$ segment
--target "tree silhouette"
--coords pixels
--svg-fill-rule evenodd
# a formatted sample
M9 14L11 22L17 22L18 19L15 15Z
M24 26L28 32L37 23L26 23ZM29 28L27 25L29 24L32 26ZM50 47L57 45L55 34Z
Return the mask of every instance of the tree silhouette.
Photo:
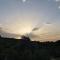
M19 39L7 38L2 38L0 35L0 60L51 60L55 59L56 60L60 60L60 40L59 40L55 42L41 42L35 41L31 41L29 37L24 36L23 35L21 39L17 40ZM18 43L17 41L18 40Z

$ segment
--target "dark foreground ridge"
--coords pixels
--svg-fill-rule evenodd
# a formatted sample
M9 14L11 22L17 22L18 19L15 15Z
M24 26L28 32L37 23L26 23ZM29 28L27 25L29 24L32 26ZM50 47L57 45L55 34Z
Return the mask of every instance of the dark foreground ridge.
M22 39L18 39L8 38L4 38L0 37L0 60L60 60L60 40L59 40L55 42L40 42L32 41L27 37L23 36Z

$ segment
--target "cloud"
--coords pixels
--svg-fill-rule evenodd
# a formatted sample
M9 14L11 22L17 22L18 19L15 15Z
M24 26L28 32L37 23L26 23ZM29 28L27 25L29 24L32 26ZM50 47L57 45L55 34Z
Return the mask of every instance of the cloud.
M60 4L60 0L54 0L55 2ZM58 6L58 9L60 9L60 6Z
M50 22L44 22L44 23L41 27L35 26L35 28L33 28L31 33L28 34L28 35L31 39L33 41L56 41L58 39L59 41L60 37L60 28L56 28L59 27L55 25L57 24Z
M55 0L56 2L60 2L60 0Z
M58 6L58 9L60 9L60 6Z
M32 31L36 31L39 30L39 27L36 27L32 29Z
M39 30L46 25L51 25L53 24L49 22L45 22L47 23L44 23L38 27L37 25L36 27L31 30L33 31L38 31Z
M26 0L22 0L22 2L26 2Z
M0 25L0 36L8 38L16 38L20 37L20 35L11 33L8 33L2 25L1 23Z

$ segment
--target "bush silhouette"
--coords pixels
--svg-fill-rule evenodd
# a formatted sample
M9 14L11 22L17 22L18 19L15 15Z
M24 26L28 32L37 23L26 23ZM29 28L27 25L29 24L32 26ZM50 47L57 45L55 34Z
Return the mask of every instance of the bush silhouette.
M22 38L20 39L6 38L2 38L0 35L0 60L53 60L51 59L59 60L60 58L60 40L59 40L55 42L41 42L35 41L31 41L29 37L22 36ZM18 39L18 43L17 41Z

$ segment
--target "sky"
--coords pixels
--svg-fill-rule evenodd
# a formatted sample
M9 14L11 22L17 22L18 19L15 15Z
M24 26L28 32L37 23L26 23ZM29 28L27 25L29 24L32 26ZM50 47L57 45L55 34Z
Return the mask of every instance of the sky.
M4 34L5 36L6 33L15 34L24 35L28 35L32 40L45 41L54 41L60 39L60 0L0 0L0 28Z

